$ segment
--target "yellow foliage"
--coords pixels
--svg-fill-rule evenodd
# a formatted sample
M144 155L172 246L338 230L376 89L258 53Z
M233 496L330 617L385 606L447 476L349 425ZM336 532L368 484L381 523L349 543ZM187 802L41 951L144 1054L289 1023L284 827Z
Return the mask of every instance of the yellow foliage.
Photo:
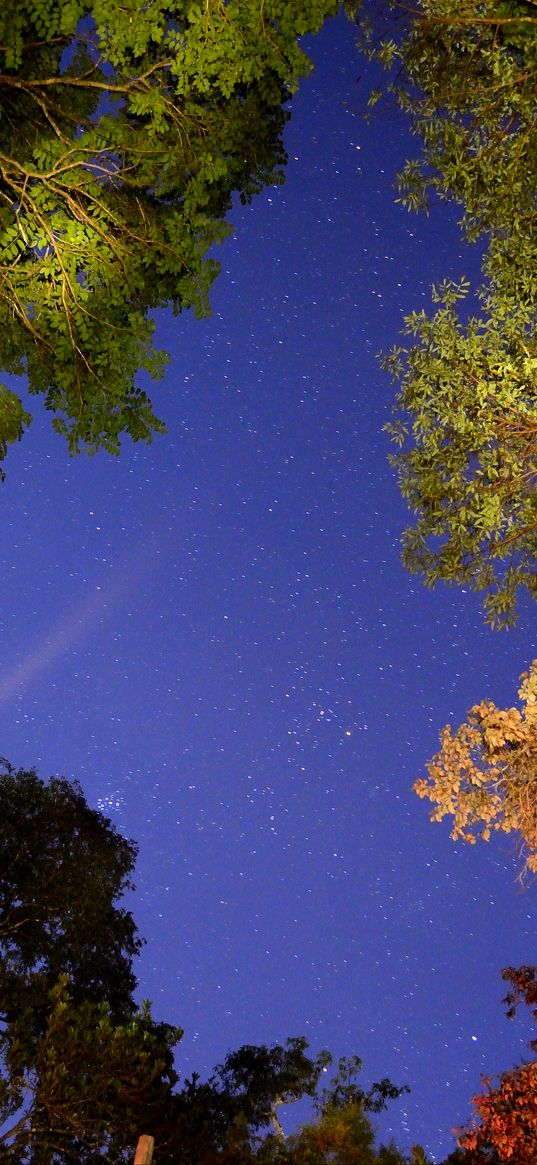
M441 821L446 815L453 818L451 837L475 844L477 839L489 840L493 832L519 833L526 869L537 872L537 660L534 660L528 672L522 675L519 691L521 707L502 710L487 700L473 706L466 720L455 732L447 725L440 734L441 749L426 766L427 776L417 780L413 787L418 796L429 799L433 806L430 815L432 821Z

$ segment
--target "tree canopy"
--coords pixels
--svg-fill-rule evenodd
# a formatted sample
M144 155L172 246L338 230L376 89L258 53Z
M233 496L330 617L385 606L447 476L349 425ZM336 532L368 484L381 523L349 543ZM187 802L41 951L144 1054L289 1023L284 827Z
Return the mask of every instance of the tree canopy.
M9 980L17 996L47 994L62 973L68 972L71 991L77 1003L90 999L98 1004L105 1001L117 1015L133 1012L132 994L136 981L131 964L141 945L132 915L119 901L132 885L131 877L138 848L119 834L108 819L89 807L78 784L56 777L45 784L34 771L15 770L6 761L0 776L0 815L3 825L0 837L0 952L3 974L0 1014L8 1016L19 1008L6 988Z
M454 732L448 724L441 733L441 749L427 765L427 776L417 780L413 787L418 796L429 799L435 807L431 813L431 821L441 821L446 815L453 818L452 839L460 838L472 844L479 838L489 840L494 832L516 833L524 859L524 869L537 872L537 660L522 677L519 692L521 708L500 709L489 699L472 707L465 722Z
M141 945L132 916L120 902L129 888L137 849L120 835L105 816L89 807L79 786L59 777L44 783L34 771L16 770L5 761L0 778L0 1161L5 1165L131 1165L138 1135L149 1131L158 1145L158 1165L301 1165L311 1160L310 1143L316 1137L318 1165L405 1165L399 1153L377 1158L368 1112L377 1112L403 1091L386 1078L365 1089L357 1082L362 1062L356 1057L340 1061L337 1075L323 1088L320 1081L333 1060L328 1051L312 1057L303 1036L270 1046L246 1045L229 1054L205 1082L196 1074L180 1083L173 1055L183 1032L153 1018L148 1002L138 1006L133 995L136 982L132 963ZM308 1096L312 1100L317 1122L291 1139L285 1137L277 1116L278 1107Z
M280 182L285 156L281 134L288 115L286 103L311 64L298 43L303 34L318 30L327 16L337 11L338 0L209 0L202 5L189 0L156 0L145 6L134 0L118 5L109 0L6 0L0 18L0 369L27 376L29 393L42 395L56 430L67 438L70 451L119 450L122 434L147 441L165 428L136 379L139 369L160 377L166 356L152 347L152 310L171 304L175 312L191 307L201 316L208 310L207 292L219 268L210 251L231 229L225 218L234 192L245 202L268 183ZM22 433L31 419L25 402L5 385L0 389L0 457Z
M154 1113L176 1079L172 1051L180 1033L169 1025L154 1023L147 1005L140 1010L132 996L136 983L133 961L141 946L133 917L120 901L129 888L138 848L121 836L104 815L89 807L79 785L58 777L44 783L33 770L16 770L5 761L0 776L0 1123L0 1160L19 1165L93 1161L94 1147L131 1144L142 1112Z
M409 209L428 210L448 202L460 208L462 233L469 242L478 242L483 255L482 284L473 288L462 276L460 282L444 281L432 294L440 306L431 316L421 309L406 317L405 332L413 338L408 346L398 346L383 362L397 382L396 420L387 428L401 450L393 457L402 493L417 519L403 537L403 561L430 586L441 580L464 585L483 593L487 620L501 627L514 621L517 593L521 587L537 597L536 557L537 547L536 443L537 431L537 164L534 87L537 58L537 12L529 0L444 1L441 6L430 0L408 8L404 0L394 0L387 8L397 22L395 36L385 36L372 52L395 77L390 87L421 143L421 154L408 162L399 178L400 199Z
M3 1070L0 1076L0 1116L3 1122L0 1137L0 1160L7 1165L93 1165L97 1162L132 1163L132 1148L141 1132L158 1124L168 1107L171 1090L178 1078L173 1067L173 1050L182 1033L153 1020L148 1004L126 1019L119 1020L105 1003L98 1004L89 1000L76 1004L68 988L69 975L62 975L50 993L42 1031L34 1046L26 1037L24 1026L11 1020L0 1043Z

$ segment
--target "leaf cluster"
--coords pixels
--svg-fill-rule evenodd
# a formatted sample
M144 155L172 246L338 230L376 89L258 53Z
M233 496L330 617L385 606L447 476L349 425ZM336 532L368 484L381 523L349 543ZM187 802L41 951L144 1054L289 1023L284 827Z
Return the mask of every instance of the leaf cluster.
M446 281L432 293L439 306L430 317L422 310L406 317L405 333L413 338L383 360L398 385L394 422L387 429L400 448L393 459L402 493L417 518L403 536L403 563L432 587L440 580L463 585L484 594L486 617L493 626L508 626L515 620L517 595L522 587L536 597L537 503L535 486L537 418L537 123L535 115L535 81L537 58L537 17L534 4L516 0L422 1L411 9L401 0L387 6L396 24L395 32L367 50L391 75L388 86L420 142L420 153L408 162L398 179L401 202L409 209L429 211L447 202L460 208L462 233L470 243L478 240L483 252L482 285ZM464 300L472 292L479 311L471 315Z
M131 1160L131 1149L141 1131L141 1122L157 1123L177 1076L173 1068L173 1049L183 1033L153 1021L148 1005L120 1022L107 1005L87 1000L76 1005L69 989L69 975L61 975L50 993L45 1025L30 1061L23 1040L5 1040L4 1076L0 1083L3 1117L14 1117L0 1135L0 1159L23 1165L48 1165Z
M454 732L448 724L441 733L441 749L427 765L427 776L416 781L413 787L417 795L432 802L431 821L441 821L446 815L453 818L451 838L460 838L472 844L479 838L488 841L494 832L517 833L524 856L524 869L537 872L537 660L521 678L520 708L498 709L491 700L482 701L471 709L465 722Z
M480 1123L460 1136L461 1147L471 1150L487 1149L491 1145L496 1151L501 1161L515 1160L518 1165L529 1165L535 1160L535 1140L537 1133L537 1063L533 1062L502 1074L498 1084L494 1086L492 1080L484 1079L484 1083L489 1085L488 1091L472 1099Z
M106 1001L116 1014L133 1011L132 994L136 981L131 964L141 945L132 914L118 902L132 886L131 876L138 847L122 837L102 814L90 809L78 784L54 777L45 785L34 771L15 770L6 761L0 779L0 802L3 827L0 839L0 955L2 959L3 984L0 1012L7 1019L21 1010L21 1000L33 993L32 1007L36 1012L38 995L46 997L61 973L68 970L74 1001Z
M483 1077L484 1092L473 1098L475 1116L472 1122L459 1131L458 1141L463 1150L470 1155L470 1160L497 1162L510 1161L528 1165L535 1160L535 1142L537 1134L537 1061L529 1061L494 1077ZM511 984L511 988L504 1001L507 1005L507 1016L512 1019L520 1002L532 1009L532 1017L535 1022L537 1014L535 1007L537 997L536 990L537 968L533 966L522 966L518 968L509 967L502 970L502 978ZM530 1042L530 1047L535 1051L537 1043L535 1039Z
M509 1162L527 1165L535 1160L535 1115L537 1100L537 1064L531 1061L509 1071L492 1076L482 1076L483 1092L473 1097L474 1118L464 1126L453 1130L457 1135L457 1148L444 1160L443 1165L499 1165ZM519 1003L523 1002L531 1007L535 1002L535 980L537 969L529 965L517 968L507 967L500 974L513 987L504 1001L508 1005L507 1016L512 1017ZM426 1165L418 1145L413 1152L413 1165ZM530 1047L535 1048L536 1042L531 1040Z
M0 814L3 824L0 840L0 1161L15 1165L93 1165L94 1160L118 1160L143 1119L159 1112L176 1078L173 1066L173 1048L181 1034L166 1024L155 1023L147 1006L138 1009L133 997L136 981L132 963L141 946L133 917L120 901L131 888L137 847L120 835L105 816L89 807L79 786L58 777L44 783L34 771L16 770L5 761L0 776Z
M537 349L531 321L522 326L522 300L505 300L485 318L472 317L462 324L457 307L469 290L466 282L455 285L447 280L434 294L441 305L431 319L423 310L407 317L405 331L413 337L412 347L394 349L382 363L399 385L396 406L399 417L386 428L401 450L389 458L396 470L402 495L417 518L402 538L403 563L432 587L439 581L461 584L483 594L487 619L492 626L507 627L515 621L517 593L522 586L535 598L537 594Z
M369 1114L379 1112L393 1099L408 1091L408 1087L397 1087L386 1078L374 1084L366 1091L359 1081L362 1063L358 1056L342 1057L338 1062L337 1072L325 1088L316 1087L313 1093L315 1119L302 1125L296 1133L284 1138L281 1128L263 1140L256 1154L256 1165L407 1165L406 1158L392 1145L376 1147L374 1131ZM329 1054L323 1052L316 1062L312 1083L318 1078L318 1070L327 1071L332 1061Z
M281 181L285 155L281 136L288 114L286 103L311 65L298 42L303 33L314 31L339 7L335 0L228 0L198 4L184 0L156 0L144 6L133 0L120 5L104 0L7 0L0 18L0 366L8 373L27 375L30 394L42 395L55 429L66 437L70 450L118 452L122 435L147 441L165 428L136 379L140 370L160 378L167 357L152 346L154 309L171 304L175 312L191 307L199 316L208 312L208 290L219 268L210 251L230 233L226 218L234 193L246 202L267 184ZM31 417L15 393L3 389L0 398L0 454L23 433Z

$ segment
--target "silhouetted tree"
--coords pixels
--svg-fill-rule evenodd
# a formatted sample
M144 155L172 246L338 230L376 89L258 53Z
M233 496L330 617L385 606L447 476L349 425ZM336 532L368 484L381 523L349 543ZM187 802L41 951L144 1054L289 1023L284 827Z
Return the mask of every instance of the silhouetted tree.
M138 1008L132 994L136 983L132 963L141 945L132 916L120 903L125 890L131 889L136 847L120 835L105 816L89 807L79 786L58 777L44 783L33 770L16 770L5 761L0 778L0 1092L0 1165L131 1165L134 1146L140 1133L150 1131L158 1146L158 1165L261 1165L273 1155L289 1165L300 1165L309 1144L331 1143L320 1164L335 1165L338 1151L343 1165L369 1165L356 1157L357 1148L374 1144L366 1110L376 1111L402 1091L385 1079L364 1090L355 1079L362 1063L356 1057L340 1061L338 1074L327 1088L320 1088L321 1077L332 1061L327 1051L311 1058L304 1037L269 1046L246 1045L231 1053L205 1082L195 1074L180 1086L173 1055L181 1030L154 1020L148 1003ZM312 1101L317 1120L294 1139L285 1138L277 1117L278 1107L308 1096ZM391 1156L378 1165L400 1165ZM265 1136L271 1124L277 1135Z

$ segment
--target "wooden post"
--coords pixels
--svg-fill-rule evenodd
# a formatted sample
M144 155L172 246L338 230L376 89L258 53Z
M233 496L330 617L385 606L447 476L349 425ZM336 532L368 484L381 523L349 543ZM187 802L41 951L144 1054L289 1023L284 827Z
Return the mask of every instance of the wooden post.
M154 1142L154 1138L150 1135L142 1134L138 1140L134 1161L134 1165L152 1165Z

